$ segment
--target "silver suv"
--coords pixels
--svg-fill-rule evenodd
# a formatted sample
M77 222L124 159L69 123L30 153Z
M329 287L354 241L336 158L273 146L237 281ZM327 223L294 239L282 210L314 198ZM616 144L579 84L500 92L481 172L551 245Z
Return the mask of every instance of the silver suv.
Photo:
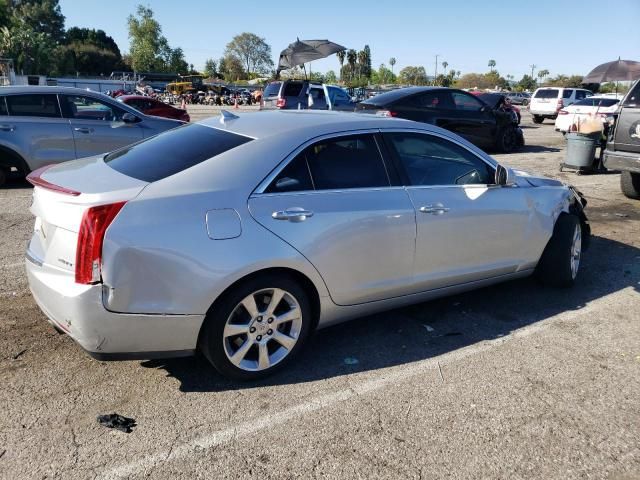
M8 174L15 168L21 176L45 165L96 155L114 150L180 125L184 122L145 115L134 109L103 94L75 88L26 86L22 87L0 87L0 185L4 183Z

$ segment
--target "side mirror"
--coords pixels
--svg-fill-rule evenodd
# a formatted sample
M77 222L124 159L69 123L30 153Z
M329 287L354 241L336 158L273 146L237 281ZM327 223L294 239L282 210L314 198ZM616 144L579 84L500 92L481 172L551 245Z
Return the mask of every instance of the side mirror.
M495 175L495 184L501 186L512 186L516 185L516 176L512 169L498 164Z
M141 121L140 118L136 116L131 113L128 112L123 114L122 118L122 122L130 124L137 123Z

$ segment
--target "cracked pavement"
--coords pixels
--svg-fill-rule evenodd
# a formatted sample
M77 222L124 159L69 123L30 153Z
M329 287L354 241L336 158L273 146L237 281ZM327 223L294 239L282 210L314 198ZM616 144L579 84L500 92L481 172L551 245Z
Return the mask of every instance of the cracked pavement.
M317 332L294 366L263 382L237 384L219 377L202 358L106 363L93 360L68 338L55 332L35 305L27 288L22 258L34 222L28 211L31 189L17 180L0 190L0 328L0 479L168 478L394 478L640 479L640 203L625 199L618 189L619 175L581 175L557 170L564 153L564 141L549 122L534 126L524 112L525 151L496 157L507 165L553 176L576 185L586 196L594 236L577 285L571 290L546 289L530 278L356 320ZM129 435L98 425L96 415L116 412L135 419L138 424Z

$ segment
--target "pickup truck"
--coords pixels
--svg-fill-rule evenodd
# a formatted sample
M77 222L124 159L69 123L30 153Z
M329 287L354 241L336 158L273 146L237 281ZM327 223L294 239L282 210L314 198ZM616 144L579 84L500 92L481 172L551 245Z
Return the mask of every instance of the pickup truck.
M627 198L640 199L640 80L637 80L633 85L620 103L614 126L610 130L603 161L604 165L607 169L621 171L621 191Z
M263 109L304 109L350 111L354 111L355 105L348 93L340 87L332 85L311 82L307 80L285 80L271 82L266 87L263 94Z

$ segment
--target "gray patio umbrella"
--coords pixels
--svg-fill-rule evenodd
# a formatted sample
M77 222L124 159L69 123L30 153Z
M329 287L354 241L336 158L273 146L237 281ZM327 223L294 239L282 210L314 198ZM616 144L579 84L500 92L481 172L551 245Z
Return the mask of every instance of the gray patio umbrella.
M320 59L341 51L346 50L346 48L328 40L298 40L292 43L280 53L277 71L278 73L282 70L295 67L314 60Z
M640 62L628 60L622 60L618 59L618 60L602 64L596 67L583 78L582 83L598 83L624 81L632 81L640 78Z

